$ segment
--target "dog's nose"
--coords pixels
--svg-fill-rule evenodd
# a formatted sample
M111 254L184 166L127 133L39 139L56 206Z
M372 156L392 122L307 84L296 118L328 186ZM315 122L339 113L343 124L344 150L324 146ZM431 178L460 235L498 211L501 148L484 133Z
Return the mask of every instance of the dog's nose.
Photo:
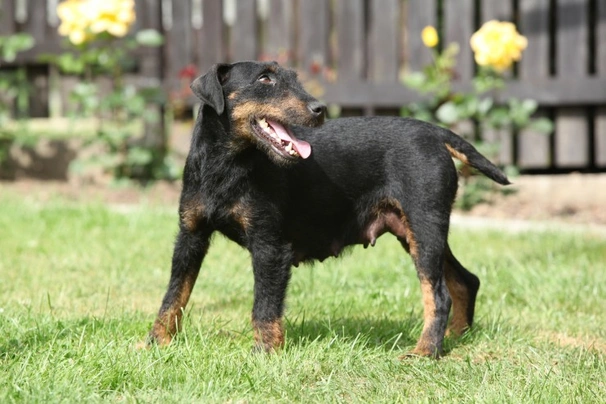
M313 101L308 104L308 108L311 113L316 117L319 117L325 113L326 107L322 102L318 101Z

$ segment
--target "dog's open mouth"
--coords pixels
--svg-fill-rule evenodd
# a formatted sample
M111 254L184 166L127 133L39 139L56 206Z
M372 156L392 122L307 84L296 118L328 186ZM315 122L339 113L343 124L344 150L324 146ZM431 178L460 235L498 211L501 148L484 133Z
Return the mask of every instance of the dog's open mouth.
M291 158L301 158L305 159L309 157L311 153L311 148L310 144L304 141L296 139L290 131L280 123L264 118L256 119L252 122L252 126L256 135L267 143L278 153L284 157Z

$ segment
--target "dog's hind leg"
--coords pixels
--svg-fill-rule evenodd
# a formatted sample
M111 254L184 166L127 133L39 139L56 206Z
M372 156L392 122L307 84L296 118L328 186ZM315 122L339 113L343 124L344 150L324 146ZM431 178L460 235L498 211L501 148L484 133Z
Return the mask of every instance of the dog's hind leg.
M447 226L427 223L421 226L417 223L410 228L405 241L401 239L402 244L409 252L413 259L421 285L424 313L424 324L421 336L412 352L404 356L414 355L438 357L442 354L442 346L451 305L451 299L447 287L443 269L444 261L444 250L446 246Z
M211 232L206 226L187 227L182 221L180 230L176 239L172 261L171 275L167 291L163 299L158 315L150 332L148 343L156 343L160 345L165 345L169 343L174 335L180 330L183 313L197 278L204 257L208 249Z
M292 251L288 245L281 245L277 240L273 242L264 242L254 238L256 242L251 247L254 277L254 299L252 315L252 320L255 342L255 350L270 352L284 346L284 333L282 319L287 288L291 273L292 257Z
M476 296L480 285L480 281L477 277L462 266L453 254L448 244L445 253L444 267L446 283L453 302L452 315L451 321L446 334L459 336L469 328L470 328L473 322Z

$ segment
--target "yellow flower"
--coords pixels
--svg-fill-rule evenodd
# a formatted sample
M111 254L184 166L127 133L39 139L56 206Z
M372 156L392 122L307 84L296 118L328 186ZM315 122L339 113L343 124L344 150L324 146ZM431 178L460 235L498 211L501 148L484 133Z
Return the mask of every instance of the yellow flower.
M476 63L481 66L489 66L500 72L502 72L510 67L514 61L520 60L522 52L527 46L527 39L518 33L514 24L509 22L503 22L492 20L487 22L476 32L472 36L470 40L470 44L473 49Z
M131 26L135 21L134 0L67 0L57 5L57 12L61 22L59 29L59 33L64 36L68 36L71 42L75 44L79 44L92 39L98 34L106 32L115 37L122 37L127 34Z
M423 42L426 47L432 48L436 46L439 42L439 40L438 35L436 29L432 26L426 26L422 31L421 33L421 37Z
M91 38L90 33L87 32L88 23L87 11L84 2L76 0L69 0L59 4L57 7L57 13L61 21L58 31L60 35L69 37L70 42L78 45Z

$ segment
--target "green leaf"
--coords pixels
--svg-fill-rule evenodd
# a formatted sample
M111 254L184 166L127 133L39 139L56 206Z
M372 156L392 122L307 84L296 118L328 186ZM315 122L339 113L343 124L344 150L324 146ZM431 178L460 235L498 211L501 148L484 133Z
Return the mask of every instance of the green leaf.
M35 42L33 37L31 35L24 33L19 33L8 36L0 37L0 53L3 59L7 62L12 62L15 60L18 53L31 49L34 45Z
M136 36L136 40L139 45L143 46L156 47L160 46L164 43L164 39L162 35L157 31L153 29L145 29L137 32Z
M530 99L526 99L521 102L520 106L524 112L528 114L528 115L532 115L536 111L538 107L538 103L534 100Z
M527 127L528 129L545 134L551 134L554 129L554 124L550 119L546 118L538 118L530 121L529 125Z
M150 150L139 147L134 147L130 149L129 148L126 160L126 164L133 166L143 166L148 164L152 161L153 155Z
M438 120L445 124L450 125L456 122L459 118L459 110L456 105L452 102L448 102L440 106L436 112L436 116Z
M477 107L477 111L480 116L481 117L485 116L490 110L493 106L494 102L492 98L483 98L479 103Z
M425 74L421 72L414 72L404 76L403 80L405 85L411 88L415 89L419 89L423 87L427 81L427 78Z

